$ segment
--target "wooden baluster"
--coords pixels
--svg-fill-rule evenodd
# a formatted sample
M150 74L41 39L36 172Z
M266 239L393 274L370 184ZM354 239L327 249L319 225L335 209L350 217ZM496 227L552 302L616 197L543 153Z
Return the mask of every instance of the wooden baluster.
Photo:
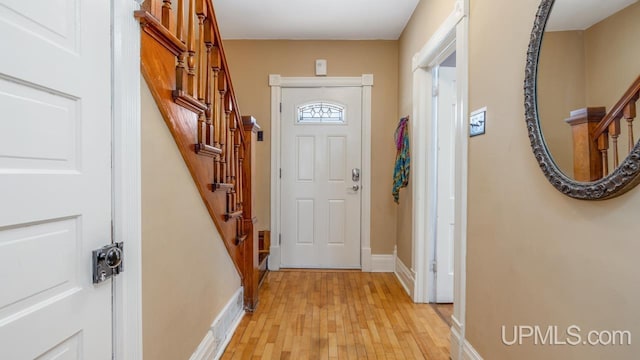
M620 122L618 118L609 125L608 132L612 139L613 149L613 163L614 161L613 168L616 169L619 165L619 159L618 142L618 138L620 134L621 129L620 128Z
M204 0L197 0L196 5L196 14L198 21L198 32L196 52L197 70L196 76L197 82L197 94L195 97L201 102L205 102L205 95L206 77L207 75L205 53L204 49L205 45L204 23L206 17Z
M204 113L200 113L198 114L197 133L197 142L201 144L204 144L203 140L206 133L206 124L205 115Z
M173 32L174 16L173 18L172 5L172 0L163 0L162 8L161 13L161 22L163 26Z
M214 95L212 90L212 105L211 103L212 109L211 110L213 119L212 120L212 133L210 134L211 140L210 138L211 143L209 144L219 149L219 140L220 114L218 102L218 97ZM210 54L210 65L211 67L213 80L212 81L212 87L217 86L218 82L218 74L220 70L220 59L219 50L217 46L212 46ZM211 26L211 23L208 24Z
M141 8L143 10L145 10L152 14L155 17L162 20L163 6L164 6L163 1L159 0L147 0L142 3Z
M602 167L603 177L607 176L609 172L608 163L608 151L609 143L608 134L606 131L598 137L598 149L600 150L602 158Z
M235 147L237 162L237 170L236 168L237 180L238 196L236 200L237 206L240 210L242 209L243 195L243 159L244 155L243 154L243 148L241 142L241 138L239 135L236 142ZM242 129L242 126L239 128Z
M211 50L213 46L212 35L211 21L208 17L205 21L204 34L204 42L206 49L206 58L204 70L206 80L204 100L207 106L206 113L206 125L205 138L203 141L204 144L212 146L214 145L212 140L213 136L213 130L212 115L214 110L212 107L214 97L212 90L212 80L213 72L211 68Z
M187 94L191 96L194 96L196 92L196 73L195 68L196 64L195 37L195 0L189 0L188 21L187 48L188 57L187 62L188 69Z
M623 112L623 116L627 122L628 126L629 141L628 145L629 149L629 152L631 152L635 144L633 132L633 122L636 116L636 102L640 96L636 95L624 108Z
M218 183L225 183L224 155L225 157L224 145L226 133L226 128L224 118L223 120L226 106L224 101L227 90L226 75L225 70L220 70L218 78L218 89L220 97L218 116L218 122L216 127L218 136L217 141L218 147L223 151L219 158L216 170L217 180Z
M177 59L176 72L176 90L179 92L184 90L186 84L186 80L187 72L185 68L185 60L187 56L187 52L184 52L179 55ZM184 0L177 0L177 25L176 34L179 40L184 41Z
M230 140L229 122L230 114L232 109L231 107L230 94L227 90L224 100L224 104L225 118L223 122L223 129L222 129L224 140L224 144L222 144L223 152L223 182L230 184L229 157L229 149L230 145L229 138Z
M217 46L213 46L213 41L209 55L209 68L211 72L211 104L210 108L212 120L211 121L210 133L207 139L209 145L217 147L221 146L215 140L220 138L217 134L219 126L217 120L219 117L218 104L218 97L214 95L213 87L218 84L218 73L220 70L220 54ZM211 34L213 34L213 27L211 27ZM212 26L210 22L208 26Z
M237 186L236 169L236 163L237 155L234 150L235 144L236 129L235 124L235 110L230 113L229 119L230 123L229 124L230 131L229 132L229 144L228 148L229 152L229 168L230 183L233 184L232 197L232 206L236 212L236 200L237 194L239 190ZM231 103L231 96L230 101Z

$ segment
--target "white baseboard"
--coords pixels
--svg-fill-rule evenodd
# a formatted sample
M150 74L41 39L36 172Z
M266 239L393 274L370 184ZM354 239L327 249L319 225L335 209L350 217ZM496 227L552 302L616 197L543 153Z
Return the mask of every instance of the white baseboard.
M395 254L382 255L378 254L379 255L371 255L371 272L386 272L393 273L395 270Z
M281 258L281 250L280 246L275 246L272 244L271 248L270 246L270 251L269 256L267 260L267 265L268 269L272 271L276 271L280 270Z
M362 272L371 272L372 270L372 257L371 248L362 248L361 251L361 268Z
M213 322L211 327L196 350L190 358L190 360L210 360L219 359L222 355L226 347L230 341L237 327L245 314L243 307L243 288L239 288Z
M461 334L461 323L452 315L451 339L451 343L450 354L452 360L484 360L479 354L473 347L466 339L462 343Z
M408 268L400 259L396 257L395 264L395 273L397 277L407 293L412 299L414 298L415 282L415 272Z

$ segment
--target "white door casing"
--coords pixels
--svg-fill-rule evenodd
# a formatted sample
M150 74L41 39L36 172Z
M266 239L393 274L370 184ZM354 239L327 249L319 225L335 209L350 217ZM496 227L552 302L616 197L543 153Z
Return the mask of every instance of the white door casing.
M412 65L413 74L412 169L412 180L414 189L412 242L413 246L413 264L416 275L414 297L415 302L430 302L429 291L432 282L428 267L428 260L432 250L429 244L434 240L435 234L428 231L434 224L428 223L433 219L435 187L431 186L435 179L435 171L432 165L435 161L436 152L432 141L423 141L432 137L432 98L433 80L430 69L438 64L437 59L452 46L456 48L457 113L455 125L456 141L455 185L456 191L455 205L454 258L454 306L451 331L451 356L453 360L466 358L470 352L470 344L465 340L466 267L467 197L468 148L468 82L469 0L455 0L453 10L436 31L413 58Z
M437 72L437 92L433 102L437 104L435 120L437 124L437 175L436 194L437 198L435 250L434 254L436 263L434 295L435 303L453 303L454 271L454 261L453 256L454 244L455 218L454 214L455 206L455 123L457 108L456 80L455 79L456 71L455 67L438 66L433 70Z
M111 242L111 16L111 4L105 1L89 4L76 0L51 2L37 1L1 0L0 5L0 31L3 35L2 47L4 56L0 58L0 105L4 117L0 124L0 271L0 359L60 358L71 359L112 359L111 281L96 286L92 284L91 251Z
M360 186L359 173L361 169L361 128L362 92L361 87L323 87L319 88L286 88L282 90L281 180L282 228L282 266L302 268L360 268ZM306 113L314 117L301 121L298 116ZM358 171L357 180L353 179L353 170Z
M280 103L283 89L289 88L312 87L362 87L362 125L361 129L362 137L362 163L360 184L361 208L361 227L360 231L361 257L361 271L371 271L370 225L371 213L371 176L370 172L371 164L371 93L374 80L372 74L367 74L357 77L283 77L273 73L269 78L269 85L271 89L271 223L270 227L273 240L271 244L268 266L270 270L279 270L281 263L281 250L278 239L281 229L281 182L279 176L279 172L281 156L281 122Z

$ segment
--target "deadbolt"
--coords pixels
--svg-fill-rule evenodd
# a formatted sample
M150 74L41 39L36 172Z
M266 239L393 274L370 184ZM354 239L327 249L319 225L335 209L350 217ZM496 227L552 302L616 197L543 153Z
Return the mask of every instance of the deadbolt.
M96 284L103 282L123 271L123 242L108 245L93 251L93 283Z
M358 168L353 168L352 171L352 179L355 183L356 182L360 180L360 169Z

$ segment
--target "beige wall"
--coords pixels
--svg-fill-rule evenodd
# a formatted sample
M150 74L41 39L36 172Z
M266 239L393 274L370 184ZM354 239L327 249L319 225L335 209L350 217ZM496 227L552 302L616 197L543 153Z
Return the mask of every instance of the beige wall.
M257 167L258 179L256 200L257 204L258 229L270 229L270 110L270 88L268 84L268 74L279 74L286 77L305 76L314 76L315 59L328 59L328 76L359 76L366 73L374 74L374 84L372 94L372 182L371 245L373 254L391 254L395 245L396 211L391 194L394 154L393 135L397 121L398 63L398 41L296 41L230 40L224 42L225 50L241 112L256 117L264 132L264 142L257 143Z
M588 93L586 101L590 104L598 104L609 109L617 102L629 86L640 74L640 43L638 39L640 32L640 2L638 2L604 20L585 31L585 48L588 73L587 78Z
M636 337L640 332L640 313L636 310L640 292L637 280L640 245L636 235L640 230L640 223L636 219L640 209L640 189L635 189L619 198L597 202L573 200L561 194L547 182L532 154L524 120L523 91L525 60L530 33L539 0L471 0L470 31L470 110L488 106L487 134L469 139L468 232L467 247L467 338L484 358L494 360L509 359L528 360L551 359L635 359L638 353L637 345L611 347L573 346L516 346L508 347L501 344L501 325L557 325L561 328L571 324L579 325L584 330L630 330Z
M586 107L586 81L584 31L559 31L557 32L546 32L543 39L538 68L538 79L537 88L540 123L547 146L556 164L567 175L573 178L573 144L571 126L565 122L571 111Z
M412 58L424 45L454 9L454 0L431 0L420 2L403 32L399 40L399 93L398 97L399 109L399 116L411 115L413 111L412 105L413 101L412 96L413 85ZM413 268L412 239L412 182L407 188L400 191L400 203L397 210L397 247L399 259L408 267Z
M164 122L144 80L142 80L142 290L143 312L143 343L145 359L162 360L188 359L204 337L212 322L240 286L240 279L219 235L209 215L170 133Z

